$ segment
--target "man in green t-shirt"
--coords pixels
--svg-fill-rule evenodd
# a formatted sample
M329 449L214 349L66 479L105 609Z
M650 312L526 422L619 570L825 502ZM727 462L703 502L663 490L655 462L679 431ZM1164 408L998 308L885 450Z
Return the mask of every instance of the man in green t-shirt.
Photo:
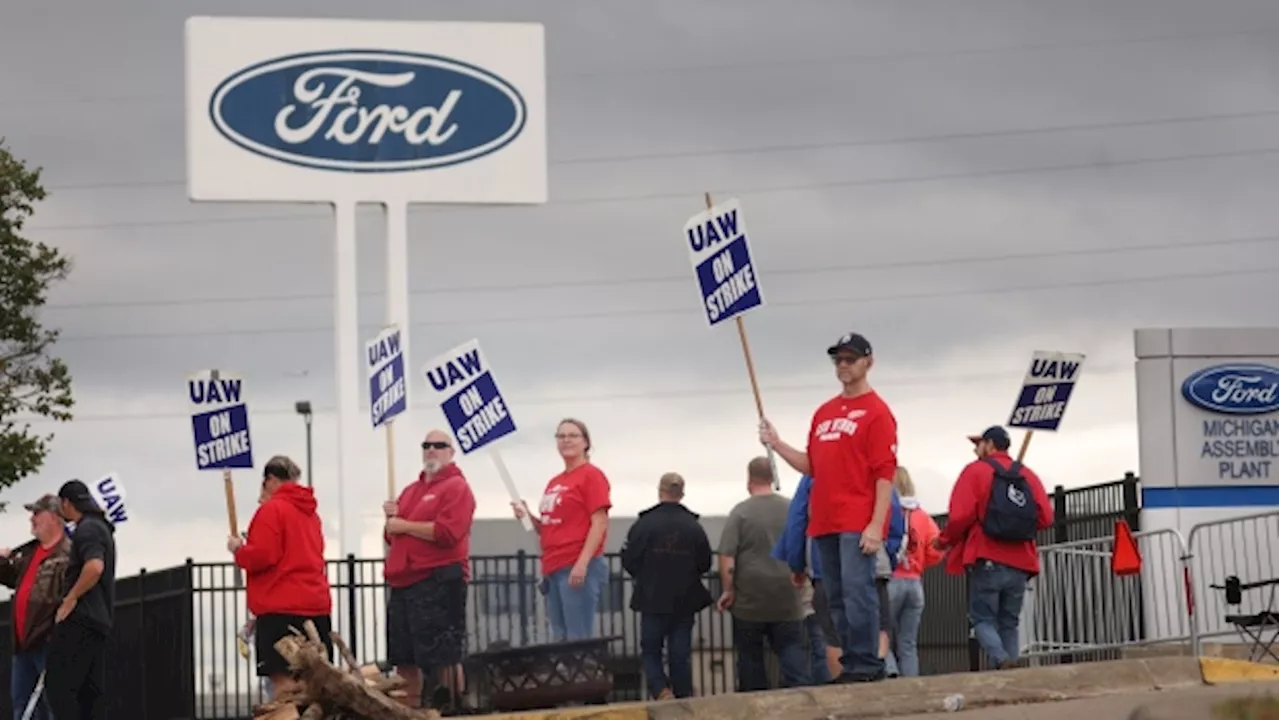
M719 611L729 610L733 617L734 644L737 651L738 692L769 690L763 650L766 641L779 659L782 687L797 687L811 684L810 671L805 651L803 623L804 614L799 593L792 583L790 569L785 563L772 557L770 553L786 525L789 499L774 492L772 470L767 457L757 457L748 464L748 499L737 504L730 513L719 543L720 573L723 592L717 604Z

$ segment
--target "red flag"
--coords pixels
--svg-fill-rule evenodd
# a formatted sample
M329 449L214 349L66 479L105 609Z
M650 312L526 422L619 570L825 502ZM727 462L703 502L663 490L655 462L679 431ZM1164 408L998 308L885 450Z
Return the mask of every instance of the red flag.
M1135 575L1140 573L1142 560L1137 543L1127 523L1123 519L1116 522L1111 561L1112 572L1117 576Z

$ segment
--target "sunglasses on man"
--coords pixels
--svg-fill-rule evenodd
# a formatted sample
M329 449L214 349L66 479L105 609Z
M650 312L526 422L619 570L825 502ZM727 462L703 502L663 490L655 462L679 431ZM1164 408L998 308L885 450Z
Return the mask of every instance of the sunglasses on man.
M425 441L421 444L422 450L442 450L450 448L450 444L446 442L432 441Z

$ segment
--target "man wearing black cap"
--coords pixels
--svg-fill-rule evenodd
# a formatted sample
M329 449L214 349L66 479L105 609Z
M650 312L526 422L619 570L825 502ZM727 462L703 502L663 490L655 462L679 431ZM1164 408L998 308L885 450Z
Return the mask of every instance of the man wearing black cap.
M880 612L876 583L876 561L889 529L892 483L897 465L897 422L887 404L871 387L866 377L873 364L872 347L864 336L849 332L826 350L842 386L841 393L827 401L814 412L806 446L799 450L781 441L771 422L761 420L760 440L800 473L813 477L807 533L817 545L829 609L842 641L842 672L833 682L841 683L878 681L885 677L884 659L879 655Z
M935 543L941 549L950 548L946 569L952 574L970 573L970 616L977 641L995 665L1002 668L1013 667L1019 655L1019 621L1026 584L1040 569L1035 533L1053 525L1054 509L1039 477L1009 456L1010 437L1003 427L992 426L979 435L969 436L977 459L963 468L950 497L948 521Z
M55 614L56 623L50 643L46 668L46 698L55 720L78 720L104 717L105 670L107 641L113 626L116 553L113 535L115 529L107 520L85 484L77 480L70 480L61 487L58 494L60 515L66 520L75 523L69 561L66 571L66 583L69 587Z

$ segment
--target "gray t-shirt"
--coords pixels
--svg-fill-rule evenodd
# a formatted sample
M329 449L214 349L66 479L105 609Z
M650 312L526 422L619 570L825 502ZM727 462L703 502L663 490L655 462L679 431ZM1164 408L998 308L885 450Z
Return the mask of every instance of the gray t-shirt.
M791 572L785 562L771 558L771 551L786 527L789 499L776 493L751 497L737 504L730 513L719 543L718 554L735 558L734 583L735 600L730 610L735 618L756 622L779 622L803 620L803 613L799 593L791 583Z

